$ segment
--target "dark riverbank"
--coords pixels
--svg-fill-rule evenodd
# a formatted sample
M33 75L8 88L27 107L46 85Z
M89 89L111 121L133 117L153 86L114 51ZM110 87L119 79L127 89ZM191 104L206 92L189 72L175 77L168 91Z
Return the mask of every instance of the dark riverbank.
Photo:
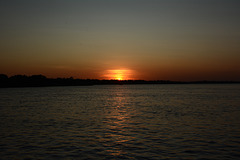
M131 84L213 84L217 83L215 84L223 83L221 84L228 83L240 83L239 81L179 81L159 80L150 81L142 80L120 80L122 81L116 80L108 80L88 79L75 79L71 77L69 78L48 78L42 75L34 75L30 76L22 75L17 75L9 77L7 75L1 74L0 75L0 87L2 88L15 87L35 87L56 86L77 86L98 85L113 85L118 84L116 85Z

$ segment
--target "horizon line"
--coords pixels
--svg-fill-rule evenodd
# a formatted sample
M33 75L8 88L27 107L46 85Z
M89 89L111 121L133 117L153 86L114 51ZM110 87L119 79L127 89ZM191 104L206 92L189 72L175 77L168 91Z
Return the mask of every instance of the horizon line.
M154 82L176 82L183 83L200 82L229 82L240 83L240 81L238 80L209 80L205 79L199 80L178 80L160 79L151 80L141 79L125 79L121 80L117 79L107 79L89 78L74 78L73 76L67 77L62 77L50 78L42 74L24 75L26 74L18 74L10 76L9 76L6 74L4 74L0 73L0 79L8 78L6 79L8 79L16 77L22 77L31 78L52 79L64 79L81 80L85 80L85 81L89 80L108 81L117 81L121 82L128 81L137 81Z

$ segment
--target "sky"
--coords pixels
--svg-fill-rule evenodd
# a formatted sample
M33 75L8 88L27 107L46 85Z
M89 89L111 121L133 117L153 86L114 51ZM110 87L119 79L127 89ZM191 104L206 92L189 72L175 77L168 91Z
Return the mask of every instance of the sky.
M66 77L100 79L119 79L172 80L190 81L195 80L229 80L240 81L240 0L234 0L40 0L0 0L0 72L9 76L20 74L32 75L41 74L51 78Z

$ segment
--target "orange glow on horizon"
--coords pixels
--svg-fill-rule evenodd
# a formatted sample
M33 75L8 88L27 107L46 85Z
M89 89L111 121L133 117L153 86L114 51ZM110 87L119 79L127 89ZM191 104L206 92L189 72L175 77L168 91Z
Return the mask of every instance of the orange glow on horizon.
M115 70L106 70L104 76L103 74L104 79L115 80L125 80L134 79L132 78L133 72L132 70L124 69L117 69Z

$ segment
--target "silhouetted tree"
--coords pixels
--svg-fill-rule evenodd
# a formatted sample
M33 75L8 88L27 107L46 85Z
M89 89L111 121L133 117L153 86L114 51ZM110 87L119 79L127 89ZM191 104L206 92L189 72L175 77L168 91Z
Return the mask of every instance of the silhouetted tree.
M33 75L29 77L30 79L43 80L48 79L46 77L40 74L41 75Z
M88 79L74 79L73 77L67 78L58 78L52 79L54 78L48 78L40 74L41 75L34 75L30 76L22 75L17 75L10 77L4 74L0 74L0 86L1 88L6 87L32 87L53 86L72 86L93 85L102 85L106 84L110 85L114 85L119 84L117 85L130 84L200 84L213 83L211 84L218 83L240 83L239 81L204 81L184 82L177 81L161 80L152 81L138 80L125 80L121 81L115 80L108 80Z
M25 75L15 75L11 77L10 78L10 79L15 80L19 80L19 81L23 80L27 80L29 78Z
M0 87L6 87L8 83L8 76L4 74L0 74Z
M7 80L8 78L8 76L4 74L0 74L0 80Z

